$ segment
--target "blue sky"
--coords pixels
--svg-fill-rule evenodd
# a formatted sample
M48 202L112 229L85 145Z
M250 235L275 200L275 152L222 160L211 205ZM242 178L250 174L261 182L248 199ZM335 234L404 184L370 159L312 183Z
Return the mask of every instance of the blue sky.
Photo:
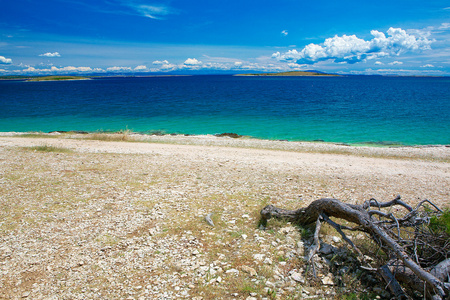
M285 0L270 1L226 0L217 1L205 0L22 0L0 0L0 75L91 73L130 73L167 72L190 73L195 72L208 73L261 71L266 72L309 70L313 69L327 72L351 74L450 75L450 2L438 0L352 1L319 0L313 1Z

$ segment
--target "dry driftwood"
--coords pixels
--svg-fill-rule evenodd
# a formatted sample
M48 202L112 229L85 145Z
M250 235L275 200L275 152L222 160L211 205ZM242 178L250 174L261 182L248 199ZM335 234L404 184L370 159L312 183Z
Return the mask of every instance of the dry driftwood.
M392 260L385 265L377 269L387 283L392 293L398 298L408 298L397 281L408 284L428 298L437 299L444 299L449 296L450 286L449 280L450 274L450 259L445 260L427 269L420 265L420 260L415 249L412 256L411 251L407 251L413 242L417 242L419 239L409 240L402 238L401 228L418 228L430 219L420 214L419 210L425 202L432 206L437 213L442 211L428 200L423 200L415 209L401 200L400 195L391 201L385 202L379 202L372 198L361 205L349 204L330 198L325 198L314 201L307 207L294 210L290 210L279 208L269 205L261 210L261 223L264 227L270 218L280 218L302 226L316 223L316 231L314 235L314 242L307 260L312 259L319 246L318 232L322 222L327 222L340 233L343 237L357 252L361 253L342 230L357 230L368 233L371 237ZM398 218L392 213L382 211L381 208L390 208L394 206L402 206L407 212L404 217ZM340 225L331 220L332 218L345 220L357 226L352 228Z

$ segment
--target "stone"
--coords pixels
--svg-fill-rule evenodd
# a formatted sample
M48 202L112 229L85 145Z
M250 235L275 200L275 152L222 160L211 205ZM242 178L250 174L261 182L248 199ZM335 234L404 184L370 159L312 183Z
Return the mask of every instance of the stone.
M319 252L325 255L327 255L335 252L335 248L329 244L325 243L322 243L320 248Z
M241 267L241 270L246 273L250 274L252 276L256 276L257 274L256 270L248 266L245 266L245 265Z
M341 242L341 238L337 236L332 236L332 238L331 238L333 242L337 243Z
M296 230L295 229L294 227L284 227L282 228L278 231L282 234L286 234L285 235Z
M274 283L270 282L272 281L267 280L265 283L265 286L270 287L274 287L275 286Z
M291 278L297 282L299 282L303 284L305 283L305 280L301 274L297 272L293 272L291 275Z
M26 298L30 296L30 292L28 291L27 291L22 294L22 298Z
M272 259L269 258L265 258L263 262L265 264L272 265L273 262Z
M325 285L334 285L334 282L332 278L332 274L330 274L326 275L326 276L322 278L322 283Z
M253 256L253 260L254 259L258 261L262 261L263 260L265 255L263 254L254 254Z
M231 269L230 269L224 272L227 274L233 274L237 275L239 274L239 270L233 268Z

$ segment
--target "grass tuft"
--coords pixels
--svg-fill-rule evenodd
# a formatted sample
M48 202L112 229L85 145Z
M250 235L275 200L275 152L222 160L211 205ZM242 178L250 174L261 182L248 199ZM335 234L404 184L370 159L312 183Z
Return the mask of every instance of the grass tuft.
M48 145L42 145L40 146L25 147L22 149L38 152L45 152L64 153L73 153L74 151L68 148L54 146Z

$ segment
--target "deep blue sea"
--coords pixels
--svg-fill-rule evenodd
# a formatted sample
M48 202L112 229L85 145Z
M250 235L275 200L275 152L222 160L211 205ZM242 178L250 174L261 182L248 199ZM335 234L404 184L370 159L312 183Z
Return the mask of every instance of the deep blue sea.
M229 132L265 139L307 141L322 140L327 142L358 143L376 142L412 145L437 144L450 144L450 78L354 76L342 77L244 77L225 75L200 75L194 76L160 77L118 77L76 81L29 82L21 81L0 81L0 132L15 131L117 131L127 129L138 132L162 131L168 133L193 134L213 134Z

